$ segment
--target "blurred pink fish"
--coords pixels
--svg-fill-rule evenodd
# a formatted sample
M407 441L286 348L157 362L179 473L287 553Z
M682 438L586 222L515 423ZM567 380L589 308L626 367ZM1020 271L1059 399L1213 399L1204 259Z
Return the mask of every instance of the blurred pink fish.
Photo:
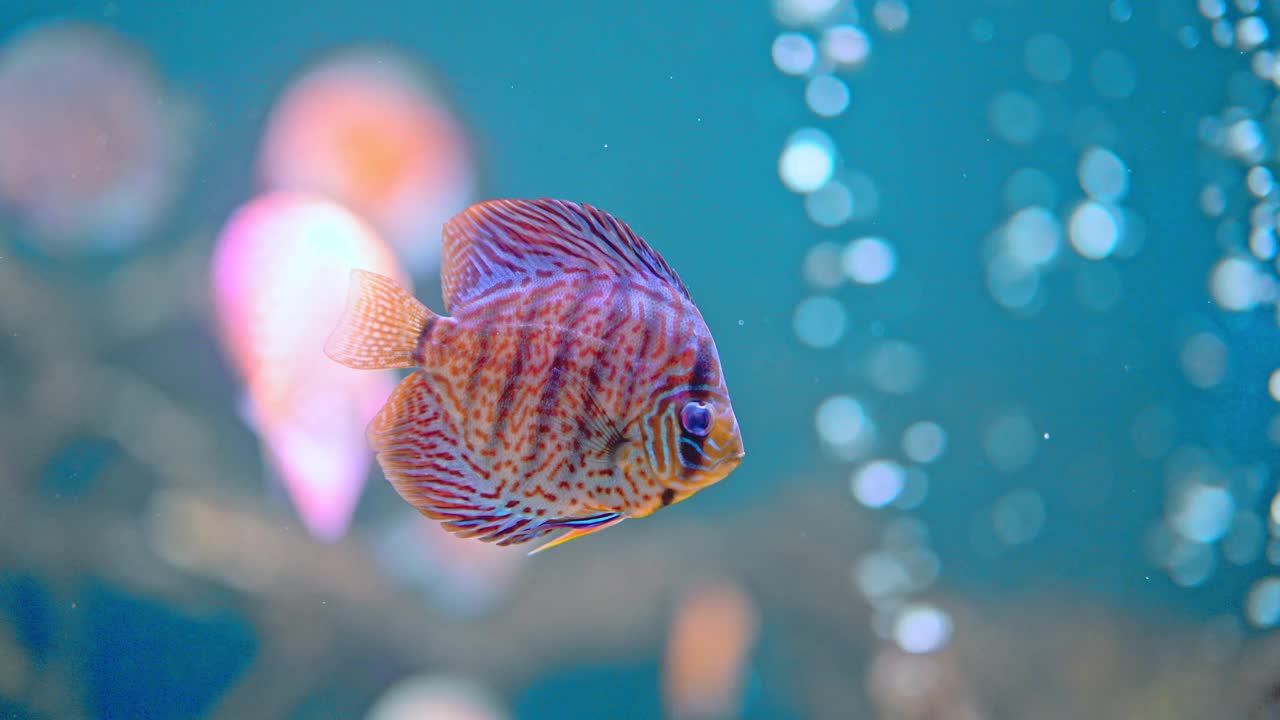
M364 373L347 369L327 359L319 350L345 307L347 277L354 268L387 274L408 281L393 252L367 224L334 202L302 194L269 192L236 210L221 233L211 267L214 306L219 337L246 387L251 421L263 441L269 462L282 481L309 532L319 539L336 539L345 533L368 471L372 455L363 442L362 431L394 388L396 378L393 372Z
M166 216L181 184L177 181L189 155L191 107L165 90L148 58L128 40L105 28L82 22L58 21L36 24L13 37L0 50L0 202L55 255L94 249L114 250L143 239Z
M434 274L440 262L440 236L444 222L470 203L473 183L472 160L463 131L430 84L424 72L401 55L385 48L346 49L307 71L283 94L272 111L260 151L259 170L261 180L267 188L315 192L334 199L364 217L395 247L413 273L423 275Z

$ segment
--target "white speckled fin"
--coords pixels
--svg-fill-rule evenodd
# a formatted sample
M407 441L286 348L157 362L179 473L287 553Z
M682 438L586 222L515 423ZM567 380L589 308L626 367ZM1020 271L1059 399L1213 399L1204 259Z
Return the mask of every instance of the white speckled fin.
M421 338L437 317L391 278L364 270L352 270L348 303L341 320L324 345L324 352L333 360L348 367L362 369L406 368L417 364L414 356Z

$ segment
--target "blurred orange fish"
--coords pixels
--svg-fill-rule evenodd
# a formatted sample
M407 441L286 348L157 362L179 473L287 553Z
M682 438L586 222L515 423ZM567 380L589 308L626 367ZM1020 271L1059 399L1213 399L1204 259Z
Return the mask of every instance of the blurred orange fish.
M622 222L595 207L559 200L494 200L471 206L444 226L442 280L447 317L436 315L388 277L355 270L347 311L324 348L331 359L353 368L420 368L401 383L367 429L367 437L386 476L404 499L454 533L506 545L525 543L557 530L569 531L535 552L681 501L730 474L745 454L714 341L683 283L665 261Z
M429 70L395 48L371 45L344 47L324 57L294 80L273 107L265 131L258 161L260 179L267 187L319 193L344 205L371 223L395 249L414 276L439 270L441 229L444 222L471 202L475 166L465 129L450 108Z
M671 627L663 671L663 687L668 716L674 720L734 718L741 717L742 696L751 655L759 629L759 613L755 604L742 586L735 582L720 580L702 580L689 590L679 604Z

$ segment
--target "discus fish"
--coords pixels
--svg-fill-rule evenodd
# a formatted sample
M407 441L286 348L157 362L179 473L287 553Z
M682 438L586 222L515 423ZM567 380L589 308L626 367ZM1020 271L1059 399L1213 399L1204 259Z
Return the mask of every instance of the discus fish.
M523 544L560 529L568 532L533 553L679 502L732 473L745 454L714 341L684 284L661 257L621 221L595 207L561 200L493 200L470 206L444 226L442 281L446 316L433 313L387 276L353 270L347 310L324 347L329 358L354 369L419 368L404 379L366 430L367 439L389 481L406 501L453 533L505 545Z

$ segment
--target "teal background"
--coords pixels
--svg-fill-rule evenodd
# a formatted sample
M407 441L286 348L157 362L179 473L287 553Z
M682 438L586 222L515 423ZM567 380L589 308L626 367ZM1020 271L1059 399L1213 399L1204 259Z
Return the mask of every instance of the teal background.
M356 42L389 42L431 67L477 149L481 198L555 196L590 202L623 218L661 252L686 282L717 340L749 455L732 478L677 508L619 529L610 543L644 544L694 523L732 547L746 515L756 543L818 543L809 553L855 560L861 547L832 548L790 500L811 493L847 508L852 533L871 536L886 519L858 509L847 490L848 467L825 454L814 431L814 409L830 394L855 394L886 429L928 416L948 429L948 451L930 471L930 495L912 515L925 523L942 564L939 591L978 607L1065 594L1124 618L1157 618L1196 637L1203 624L1226 617L1244 643L1271 639L1242 620L1244 599L1255 580L1276 571L1264 557L1239 568L1224 563L1200 586L1181 589L1149 561L1144 539L1166 509L1163 467L1133 452L1133 415L1155 402L1175 411L1178 444L1197 443L1225 466L1261 465L1262 489L1244 510L1263 516L1275 491L1277 450L1265 430L1277 407L1265 384L1280 358L1275 312L1227 314L1211 303L1206 278L1224 250L1198 204L1199 189L1222 168L1195 136L1199 118L1258 95L1232 74L1248 66L1239 53L1212 47L1193 2L1137 2L1130 22L1111 21L1105 2L914 2L906 33L874 38L870 64L850 79L852 107L837 119L818 119L805 107L802 82L776 71L768 47L781 28L766 3L683 0L643 2L195 2L0 3L0 40L46 17L80 17L116 29L148 50L171 85L195 99L201 112L189 178L176 217L152 243L126 256L65 263L44 257L13 227L0 252L88 313L108 271L188 242L205 242L252 190L254 151L271 103L297 72L329 50ZM68 662L84 717L194 717L217 712L219 697L245 677L272 630L245 615L254 598L202 580L188 595L200 610L86 567L51 573L27 562L24 547L0 551L0 602L25 654ZM1118 131L1111 147L1131 169L1128 204L1146 221L1145 243L1136 258L1115 261L1124 285L1122 300L1106 314L1079 308L1067 273L1045 274L1046 306L1034 317L1014 317L993 301L986 287L980 244L1008 214L1000 197L1005 179L1018 167L1036 166L1053 176L1063 199L1073 196L1077 156L1060 117L1032 147L1012 148L993 134L986 115L991 96L1008 87L1032 91L1021 53L1028 34L1051 32L1066 40L1076 58L1072 76L1053 96L1064 107L1100 106ZM191 317L131 346L102 349L115 363L140 371L236 439L223 450L245 474L228 482L236 493L261 494L254 437L234 424L236 381L219 354L206 317ZM660 649L645 645L609 662L558 656L500 686L515 717L659 717ZM884 286L835 290L849 314L849 330L837 347L823 351L799 344L791 326L795 305L810 293L800 268L810 246L864 234L884 235L897 251L899 272ZM821 127L838 143L843 162L874 178L881 203L872 221L819 229L777 177L778 154L792 130ZM76 517L92 518L98 504L125 518L158 481L139 468L136 485L115 498L93 478L133 466L123 450L88 434L70 438L55 457L23 460L19 492L62 501L81 493ZM767 606L744 714L752 718L830 717L795 678L813 671L773 654L798 620L771 617ZM387 682L411 667L393 658L345 684L341 661L288 711L292 718L358 717ZM1046 502L1045 528L1030 545L998 552L974 541L973 526L1013 486L1035 488ZM995 473L982 455L982 428L998 408L1020 403L1047 439L1028 468L1010 477ZM910 341L926 359L921 389L903 398L876 394L858 368L866 349L880 336ZM1185 382L1177 355L1191 329L1217 332L1230 350L1225 382L1208 392ZM1100 99L1089 87L1087 60L1101 49L1122 49L1137 67L1137 90L1125 100ZM1071 505L1068 464L1086 451L1107 457L1115 478L1105 504L1087 512ZM357 527L374 527L399 507L389 488L374 476L357 515ZM0 717L51 717L31 695L3 698ZM851 608L862 602L842 575L821 587L793 587L797 594L847 592ZM1179 46L1175 32L1197 22L1206 40L1195 51ZM990 43L975 43L969 25L982 16L997 29ZM0 362L0 381L20 387L25 370ZM723 570L761 558L742 549ZM590 586L593 579L560 569L560 578ZM420 293L437 307L438 285ZM572 551L587 559L594 538ZM277 497L265 507L287 519Z

